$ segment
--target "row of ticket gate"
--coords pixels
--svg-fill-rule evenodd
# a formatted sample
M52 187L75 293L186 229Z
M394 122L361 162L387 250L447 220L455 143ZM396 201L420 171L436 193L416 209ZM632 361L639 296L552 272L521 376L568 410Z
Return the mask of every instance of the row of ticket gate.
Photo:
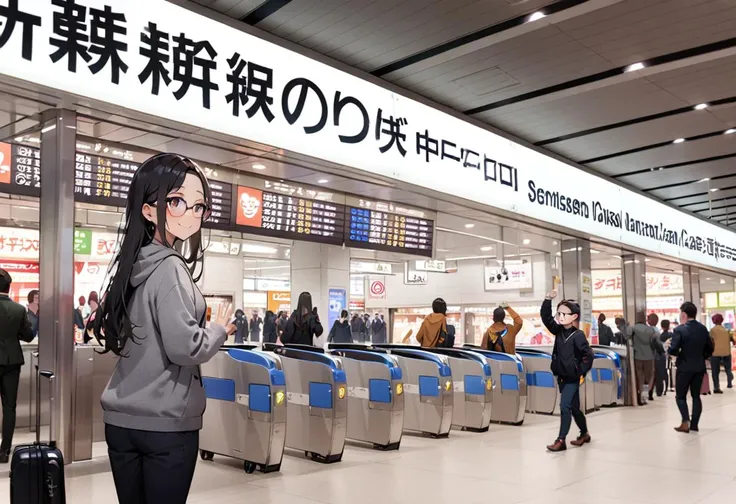
M534 348L519 348L516 356L470 347L443 349L428 349L398 345L330 345L329 350L299 345L276 346L267 344L261 349L245 345L225 347L208 363L202 366L202 380L208 399L200 441L200 455L206 461L218 454L243 460L246 473L279 471L285 448L296 450L317 461L330 463L341 460L346 439L366 443L383 450L398 449L405 430L436 437L447 437L452 427L475 432L486 432L491 422L522 425L526 412L553 414L558 411L558 387L550 371L551 352ZM597 346L594 365L581 389L581 401L587 410L619 404L622 396L622 359L615 351Z

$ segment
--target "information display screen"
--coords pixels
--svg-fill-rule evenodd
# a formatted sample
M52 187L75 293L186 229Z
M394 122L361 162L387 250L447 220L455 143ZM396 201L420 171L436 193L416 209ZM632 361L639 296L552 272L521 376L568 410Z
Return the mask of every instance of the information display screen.
M31 196L40 196L40 150L38 149L21 145L13 145L0 143L0 187L5 187L4 190L10 193Z
M77 153L75 167L75 200L102 205L125 206L128 192L133 176L139 165L134 163L98 156Z
M205 225L209 227L222 228L231 228L233 219L233 207L232 203L233 195L233 185L225 182L209 180L212 200L212 210L211 215Z
M434 224L432 220L363 208L349 207L349 219L346 240L346 244L350 246L422 255L431 257L433 248Z
M345 217L345 206L340 204L272 193L238 185L237 197L236 225L249 228L243 231L272 236L341 245L344 239Z

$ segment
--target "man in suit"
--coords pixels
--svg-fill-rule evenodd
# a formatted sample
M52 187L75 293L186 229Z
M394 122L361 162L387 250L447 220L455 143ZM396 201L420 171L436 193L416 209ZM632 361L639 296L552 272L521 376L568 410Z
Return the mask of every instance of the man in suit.
M24 363L23 351L20 344L20 340L31 342L35 336L24 307L10 299L9 295L12 278L7 271L0 269L0 395L2 402L3 419L2 424L2 441L0 445L0 463L8 463L16 420L16 408L21 367Z
M676 401L682 417L682 424L674 429L679 432L686 433L699 430L699 422L702 411L702 405L700 394L702 384L706 371L706 360L713 354L714 346L707 328L695 319L697 315L697 307L691 302L686 302L681 306L680 325L675 328L669 351L670 354L677 357L676 364ZM692 418L690 418L686 399L688 390L692 397L693 407Z

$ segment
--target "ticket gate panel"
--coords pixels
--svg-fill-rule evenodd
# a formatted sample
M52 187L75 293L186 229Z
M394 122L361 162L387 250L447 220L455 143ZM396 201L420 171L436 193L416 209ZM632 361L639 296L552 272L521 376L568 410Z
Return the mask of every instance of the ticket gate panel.
M286 401L287 418L286 439L286 447L302 451L316 461L327 463L337 462L342 459L347 429L347 390L346 375L340 359L322 353L321 349L310 349L286 346L277 348L273 351L280 356L287 384Z
M404 390L400 365L397 357L383 353L373 352L365 350L336 349L331 352L341 358L347 377L348 394L347 438L359 441L372 443L376 448L386 449L399 449L404 423Z
M559 393L556 380L552 373L550 368L551 362L551 355L543 352L533 352L524 350L516 353L522 358L522 363L526 374L527 390L527 412L536 413L554 414L558 409L558 397Z
M527 404L527 389L526 376L521 358L514 355L491 351L468 346L474 351L484 356L491 368L493 383L493 388L491 418L491 422L507 423L515 425L523 425Z
M283 454L286 432L285 378L279 357L249 350L223 348L214 358L202 366L202 380L207 397L207 406L203 419L203 428L200 434L200 453L203 459L211 460L215 453L243 460L246 472L252 472L257 468L264 472L279 471Z
M454 390L452 425L465 430L480 432L487 432L491 420L492 408L493 384L491 368L484 356L469 349L455 349L436 348L427 350L434 353L445 355L448 359L453 379L453 392Z
M615 406L619 399L620 385L619 372L617 368L615 358L609 354L610 352L595 350L595 358L592 371L593 373L593 382L595 386L596 404L598 407L607 406Z

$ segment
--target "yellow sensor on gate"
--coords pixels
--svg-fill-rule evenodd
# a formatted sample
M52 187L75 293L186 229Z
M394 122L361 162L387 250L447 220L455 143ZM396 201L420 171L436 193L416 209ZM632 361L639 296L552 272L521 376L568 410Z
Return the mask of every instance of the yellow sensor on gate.
M277 391L275 395L275 397L276 405L280 405L283 404L285 397L285 395L283 391Z
M486 380L486 388L488 391L492 390L493 385L492 378L491 380L490 378Z
M446 381L445 384L445 389L446 391L450 391L452 387L452 382L450 381Z
M340 386L339 388L338 386L338 397L339 399L343 399L345 397L346 393L346 389L344 386Z
M398 383L396 386L396 394L398 395L402 395L403 391L403 385L402 383Z

